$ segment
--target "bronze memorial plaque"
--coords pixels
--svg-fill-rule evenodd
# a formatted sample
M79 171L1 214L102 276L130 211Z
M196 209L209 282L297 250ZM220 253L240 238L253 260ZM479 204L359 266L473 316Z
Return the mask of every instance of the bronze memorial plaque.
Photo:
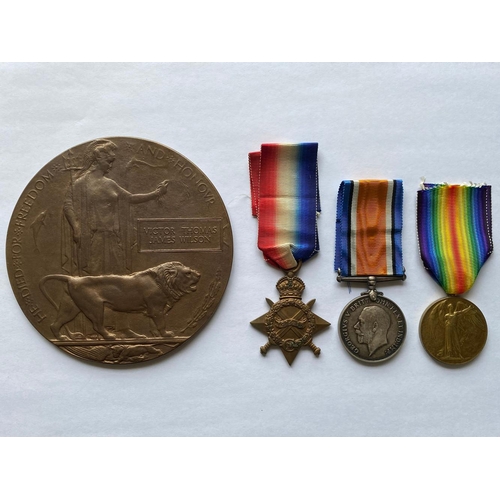
M143 139L115 137L95 140L72 148L53 159L35 175L22 194L14 210L8 230L6 255L10 281L15 295L26 317L46 339L74 356L108 364L129 364L153 359L171 351L192 337L211 319L222 297L231 272L233 243L230 222L222 199L208 178L189 160L165 146Z

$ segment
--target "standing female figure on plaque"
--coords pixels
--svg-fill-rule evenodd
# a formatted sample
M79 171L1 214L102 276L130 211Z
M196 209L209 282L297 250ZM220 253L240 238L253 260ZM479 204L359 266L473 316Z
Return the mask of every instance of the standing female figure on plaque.
M74 177L68 190L63 208L64 216L71 228L73 252L66 252L63 245L63 267L71 254L76 266L78 275L95 275L126 274L125 243L121 228L127 217L129 204L143 203L158 198L166 193L168 181L164 181L152 192L141 194L132 194L107 176L113 167L116 156L117 146L111 140L101 139L91 142L84 153L82 166Z

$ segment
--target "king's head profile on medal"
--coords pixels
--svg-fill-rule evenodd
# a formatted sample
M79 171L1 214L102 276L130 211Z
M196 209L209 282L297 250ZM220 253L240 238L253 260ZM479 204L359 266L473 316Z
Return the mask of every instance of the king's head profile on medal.
M354 329L359 343L367 345L370 357L378 349L388 344L388 331L391 324L391 320L389 314L381 307L377 305L372 305L364 308L359 316L357 321L354 325Z
M252 207L252 213L258 220L258 246L267 262L286 274L276 284L281 299L276 302L266 298L271 310L250 323L268 337L268 342L260 348L264 356L272 345L280 348L287 361L291 365L302 346L308 346L317 357L321 351L312 341L313 335L330 324L311 311L315 300L310 300L307 304L301 301L305 286L302 280L296 275L304 263L319 251L317 225L316 220L320 210L317 164L318 143L301 143L299 144L263 144L259 152L250 153L249 158Z

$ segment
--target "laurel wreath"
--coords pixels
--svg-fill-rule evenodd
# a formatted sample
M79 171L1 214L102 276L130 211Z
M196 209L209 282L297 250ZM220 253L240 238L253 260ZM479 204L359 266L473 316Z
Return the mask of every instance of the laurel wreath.
M196 327L200 320L204 318L209 310L215 302L215 299L219 292L221 287L221 268L219 268L216 273L214 278L210 284L208 292L205 295L203 303L196 309L192 317L188 320L187 324L181 331L182 334L188 329Z
M283 347L287 350L293 350L299 348L304 345L312 339L312 334L315 323L315 318L309 307L304 304L300 299L290 298L285 299L281 299L272 306L266 318L265 324L269 339L277 346ZM280 327L284 324L288 326L294 323L300 324L299 328L304 329L303 336L294 340L292 339L282 338L279 331ZM278 311L285 307L291 307L301 310L306 316L300 320L294 320L292 317L284 321L280 320L277 316Z

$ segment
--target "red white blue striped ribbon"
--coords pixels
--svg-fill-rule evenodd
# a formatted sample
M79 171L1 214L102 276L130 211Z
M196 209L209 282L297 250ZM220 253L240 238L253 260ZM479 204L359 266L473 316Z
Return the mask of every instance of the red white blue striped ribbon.
M250 175L252 202L252 214L258 218L258 246L268 263L285 270L292 269L298 265L298 261L304 262L318 252L319 246L316 221L320 208L318 181L317 159L318 143L301 143L299 144L262 144L260 152L249 153Z

